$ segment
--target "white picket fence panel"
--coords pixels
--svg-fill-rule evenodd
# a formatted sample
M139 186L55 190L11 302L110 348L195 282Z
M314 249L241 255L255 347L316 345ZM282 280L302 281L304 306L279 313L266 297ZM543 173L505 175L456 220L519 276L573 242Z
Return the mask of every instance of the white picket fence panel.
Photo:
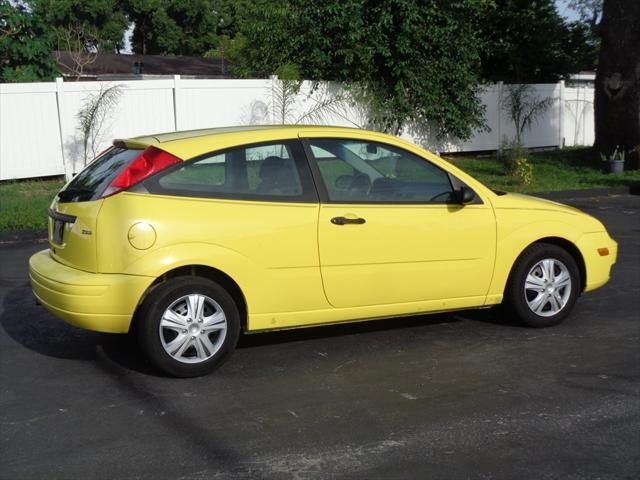
M116 82L122 87L122 97L107 119L98 152L110 145L113 138L123 138L160 132L224 126L277 123L279 119L273 100L276 79L242 80L231 79L215 80L183 79L177 76L172 79ZM82 136L78 128L77 114L89 95L99 91L102 84L110 85L115 82L65 82L58 80L46 83L0 84L0 180L40 177L75 172L82 168ZM594 135L593 108L593 89L588 87L568 88L561 83L534 85L539 98L552 97L553 105L524 137L525 147L552 147L593 144ZM442 152L484 151L497 149L504 138L513 138L514 128L501 107L503 85L497 84L485 89L481 95L486 111L487 131L479 132L466 142L453 139L437 143L429 133L407 128L402 136L432 150ZM321 123L366 128L366 113L359 105L343 105L335 115L325 115ZM310 109L325 91L335 91L336 85L326 85L313 89L311 82L305 82L292 110L291 122Z

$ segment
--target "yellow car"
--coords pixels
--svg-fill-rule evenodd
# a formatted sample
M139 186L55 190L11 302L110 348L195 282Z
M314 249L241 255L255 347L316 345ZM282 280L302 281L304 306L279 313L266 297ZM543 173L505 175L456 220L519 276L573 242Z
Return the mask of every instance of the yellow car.
M309 126L256 126L169 133L117 141L59 191L49 210L49 247L30 258L30 279L36 299L55 315L72 325L101 332L135 332L147 357L162 370L174 376L196 376L212 371L233 351L241 331L253 332L491 306L503 303L527 325L537 327L555 325L569 314L579 294L605 285L616 259L617 245L598 220L571 207L530 197L493 191L430 152L395 137L357 129Z

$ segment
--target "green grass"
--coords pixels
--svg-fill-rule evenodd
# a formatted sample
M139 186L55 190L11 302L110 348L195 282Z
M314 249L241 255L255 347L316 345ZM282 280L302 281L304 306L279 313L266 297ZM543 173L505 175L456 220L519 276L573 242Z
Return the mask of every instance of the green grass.
M622 187L640 183L640 170L625 171L621 176L602 173L602 163L599 159L593 158L589 148L566 148L568 149L529 153L529 161L533 167L533 182L529 185L521 185L516 178L505 175L503 166L495 156L470 158L462 157L446 158L452 163L490 187L499 190L524 193L599 188Z
M20 181L4 182L0 184L0 231L24 229L43 229L47 227L47 210L56 193L63 186L63 181L59 179L50 180Z
M455 157L447 159L488 186L494 189L526 193L595 188L621 187L640 183L640 170L628 171L621 175L611 175L602 173L602 164L600 160L592 158L588 148L577 148L542 152L530 153L529 158L534 170L534 179L531 185L520 185L515 178L505 175L502 164L494 156L469 158ZM47 209L52 199L64 183L60 178L51 180L17 181L0 183L0 231L26 229L44 229L47 225Z

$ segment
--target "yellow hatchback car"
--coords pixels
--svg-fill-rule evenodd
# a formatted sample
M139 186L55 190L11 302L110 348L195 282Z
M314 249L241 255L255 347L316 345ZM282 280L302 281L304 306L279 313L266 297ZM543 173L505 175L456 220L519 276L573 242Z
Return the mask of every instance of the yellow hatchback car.
M36 299L52 313L72 325L101 332L135 332L146 355L159 368L174 376L196 376L212 371L233 351L241 331L252 332L491 306L503 303L528 326L541 327L556 324L568 315L580 293L595 289L607 283L618 248L600 221L573 208L526 196L493 191L432 153L397 138L379 133L347 128L307 126L256 126L189 131L119 140L60 190L49 209L49 248L30 257L30 280Z

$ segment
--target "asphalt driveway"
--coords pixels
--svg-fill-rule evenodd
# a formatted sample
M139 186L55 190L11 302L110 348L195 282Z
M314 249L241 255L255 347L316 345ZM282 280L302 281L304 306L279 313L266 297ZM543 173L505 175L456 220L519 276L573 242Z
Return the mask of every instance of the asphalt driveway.
M80 479L347 478L362 479L393 478L600 478L640 478L640 196L620 195L564 199L603 220L621 248L611 284L581 298L572 316L560 326L539 331L514 325L495 310L417 317L277 333L246 336L228 363L211 376L185 380L163 378L147 366L126 336L99 334L68 327L34 304L28 284L27 258L46 245L35 242L0 244L0 479Z

